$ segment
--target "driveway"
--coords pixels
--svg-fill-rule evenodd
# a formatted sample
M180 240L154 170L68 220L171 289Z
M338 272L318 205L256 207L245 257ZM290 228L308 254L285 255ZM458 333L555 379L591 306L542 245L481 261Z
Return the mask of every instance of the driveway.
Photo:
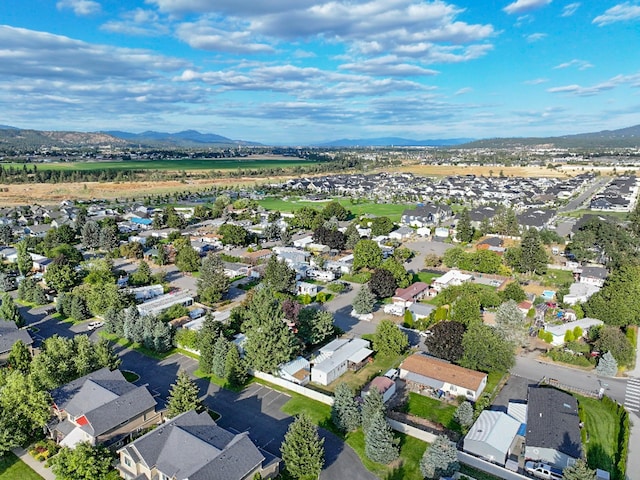
M281 410L285 403L290 399L289 395L256 383L249 386L241 392L233 392L222 388L203 379L195 379L201 391L205 405L222 415L217 424L234 432L247 432L254 443L273 455L280 456L279 449L289 425L293 418ZM146 385L155 397L160 406L164 406L172 383L174 383L179 370L184 370L191 374L197 369L197 360L177 354L160 361L149 358L134 351L124 349L120 352L123 360L122 369L134 371L141 377L136 383L140 385ZM320 434L325 440L325 465L320 478L326 480L347 478L358 480L376 480L375 476L365 469L356 453L338 437L320 428Z
M447 250L455 246L452 244L438 241L428 240L415 240L404 243L404 246L412 250L417 254L404 265L407 270L416 273L424 269L424 260L427 254L434 254L442 257Z
M334 323L346 333L351 335L360 336L364 334L370 334L375 332L378 323L374 321L361 321L355 318L350 315L353 308L353 302L357 294L362 286L355 283L349 283L350 287L349 291L339 294L333 299L320 307L334 315Z

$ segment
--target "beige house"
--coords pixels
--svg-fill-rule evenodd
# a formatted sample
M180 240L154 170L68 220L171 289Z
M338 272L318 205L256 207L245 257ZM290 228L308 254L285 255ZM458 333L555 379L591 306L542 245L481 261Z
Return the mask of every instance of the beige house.
M487 374L464 368L422 353L415 353L407 358L400 366L400 377L406 381L410 389L419 393L440 391L454 397L463 396L472 401L476 401L482 393L487 383Z

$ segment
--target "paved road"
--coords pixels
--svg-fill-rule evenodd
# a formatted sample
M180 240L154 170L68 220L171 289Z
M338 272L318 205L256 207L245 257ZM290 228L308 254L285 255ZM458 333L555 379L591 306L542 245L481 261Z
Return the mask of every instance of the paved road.
M221 418L216 422L222 427L238 432L248 431L254 443L273 455L280 456L279 449L287 429L293 418L280 410L289 399L289 395L255 383L238 393L223 389L202 379L195 379L203 395L203 401L208 407L221 414ZM122 369L132 370L141 376L136 384L147 385L161 407L165 405L167 396L179 370L184 370L192 374L197 369L197 362L191 358L176 354L161 361L157 361L131 350L125 349L120 352L123 360ZM346 478L358 480L373 480L377 478L367 471L354 451L340 439L330 432L321 429L320 434L325 440L325 466L320 478L327 480Z
M603 386L606 391L606 395L622 404L624 404L627 380L622 378L618 378L600 377L593 372L586 372L582 370L559 366L540 361L534 358L520 356L516 358L516 364L510 373L538 382L544 377L558 380L562 384L589 391L596 392Z
M279 448L292 418L280 410L289 399L288 395L254 383L240 393L228 391L201 379L196 379L202 393L205 404L222 415L218 423L223 427L239 432L248 431L251 439L258 445L271 454L280 456ZM184 370L191 374L197 369L197 361L189 357L177 354L160 361L143 355L135 351L116 346L116 350L123 360L121 369L136 372L141 378L135 383L146 386L158 402L159 408L164 408L171 386L175 381L178 371ZM325 440L325 465L320 478L326 480L347 478L357 480L373 480L377 479L363 465L356 453L338 437L331 433L321 429L320 434ZM75 325L60 322L45 313L45 308L29 309L21 306L21 312L29 325L35 326L39 330L34 335L38 345L42 339L56 334L69 338L79 333L91 333L91 338L97 338L97 332L87 332L86 323Z
M350 283L350 290L337 296L329 302L321 307L334 314L334 324L341 328L347 334L358 336L374 333L378 323L375 320L371 321L360 321L350 315L354 299L361 287L361 285L354 283Z
M607 177L603 177L601 176L589 187L566 205L558 210L559 213L568 212L580 209L584 202L599 190L606 184L611 180Z

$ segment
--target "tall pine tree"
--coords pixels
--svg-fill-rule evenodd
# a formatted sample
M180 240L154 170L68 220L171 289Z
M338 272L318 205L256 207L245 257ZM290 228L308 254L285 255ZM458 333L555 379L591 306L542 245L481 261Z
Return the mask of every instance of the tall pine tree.
M369 426L365 433L365 453L369 459L382 464L387 464L398 458L399 454L398 447L393 436L392 431L385 418L383 413L378 410L370 420Z
M340 383L335 390L334 402L331 411L331 419L336 427L343 432L355 431L360 426L361 418L359 408L352 389L347 383Z
M364 433L366 434L371 424L373 418L379 413L384 413L385 409L383 399L381 394L377 388L371 388L365 398L362 406L361 415L361 422Z
M215 344L221 333L222 327L220 323L214 319L210 312L207 312L202 327L198 333L197 346L200 353L199 362L199 367L202 372L206 374L212 373L212 368Z
M456 226L456 237L460 242L464 243L468 243L473 240L474 232L471 222L469 212L466 207L461 213L458 222Z
M189 377L185 371L180 371L175 384L173 384L169 394L167 405L167 418L172 418L182 413L192 410L200 410L202 406L199 397L199 390L197 386Z
M457 458L457 451L455 445L446 436L439 436L426 450L420 462L420 468L423 475L426 479L439 479L442 477L449 477L459 470L459 464Z
M287 473L294 479L299 480L314 480L318 478L324 464L324 439L320 439L318 433L317 428L306 414L302 414L296 418L294 422L290 425L280 449Z

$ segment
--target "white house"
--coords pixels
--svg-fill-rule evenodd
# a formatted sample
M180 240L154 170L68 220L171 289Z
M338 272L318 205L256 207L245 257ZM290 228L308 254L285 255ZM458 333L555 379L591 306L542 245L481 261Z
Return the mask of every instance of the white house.
M306 385L310 380L310 362L302 356L298 356L298 357L280 366L278 373L280 377L295 384Z
M592 318L584 318L582 319L558 325L554 325L545 327L545 331L551 333L553 337L552 344L557 346L565 344L564 338L567 331L572 331L577 327L581 327L584 337L590 328L604 324L604 322L600 320Z
M154 284L156 285L151 285L132 288L129 289L129 292L133 294L136 301L147 300L161 295L164 293L164 289L163 285L159 284Z
M188 291L177 291L156 297L152 300L142 303L137 306L140 315L157 315L174 305L179 304L187 307L193 305L194 299Z
M351 339L336 339L320 349L318 355L313 361L313 365L311 369L311 380L325 386L337 379L349 369L356 370L363 366L365 361L373 352L369 348L370 345L368 341L360 338L353 338Z
M305 249L309 244L313 243L313 239L312 235L308 235L293 241L293 246L301 249Z
M476 401L482 393L487 383L487 374L464 368L422 353L415 353L404 360L400 367L400 377L406 381L410 389L415 390L419 393L426 391L441 391L452 396L463 396L472 401Z
M502 412L498 411L484 410L470 429L463 441L463 450L474 455L485 459L490 462L504 466L511 452L513 442L521 425L519 421Z
M450 286L457 286L469 281L474 277L469 274L464 274L458 270L452 269L440 277L434 279L432 284L434 289L438 292Z
M599 291L600 287L593 284L588 283L584 282L576 282L570 285L568 294L564 295L563 302L569 305L574 305L577 303L583 303L587 301L591 296Z
M394 231L389 234L389 238L399 240L405 240L412 236L413 235L415 231L411 228L409 227L403 226Z
M395 393L396 391L396 384L394 380L385 376L378 376L373 379L362 391L360 396L364 399L369 393L372 388L376 388L382 396L384 403L388 402Z
M301 281L296 281L296 295L309 295L312 297L316 296L318 292L318 286L314 284Z

